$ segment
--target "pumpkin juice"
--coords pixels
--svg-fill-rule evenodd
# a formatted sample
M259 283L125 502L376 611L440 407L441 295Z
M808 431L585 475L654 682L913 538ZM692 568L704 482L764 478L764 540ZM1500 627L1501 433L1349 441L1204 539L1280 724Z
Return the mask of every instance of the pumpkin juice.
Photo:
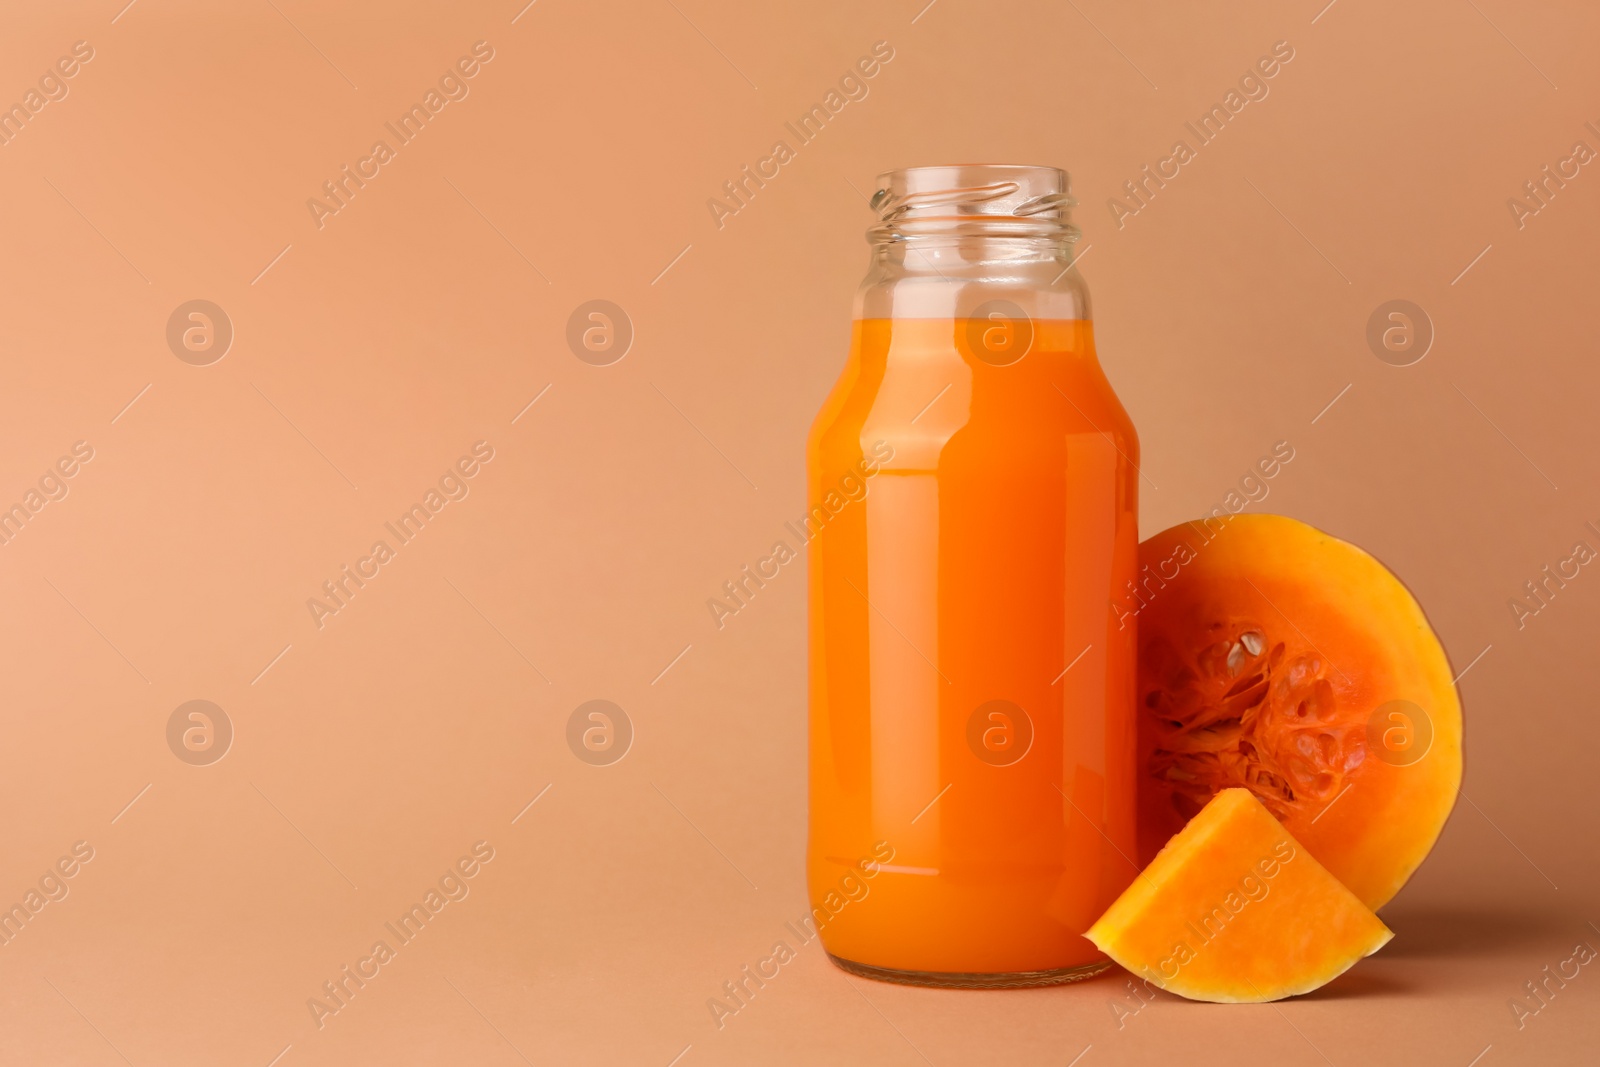
M951 319L866 319L855 322L850 362L813 427L807 455L811 514L824 524L810 541L811 673L811 814L808 868L813 914L828 952L842 967L875 977L949 985L1021 985L1060 980L1101 966L1104 958L1082 934L1135 875L1135 629L1116 618L1111 597L1133 579L1136 566L1137 439L1095 359L1091 323L1081 320ZM866 463L872 472L865 494L851 501L832 491Z

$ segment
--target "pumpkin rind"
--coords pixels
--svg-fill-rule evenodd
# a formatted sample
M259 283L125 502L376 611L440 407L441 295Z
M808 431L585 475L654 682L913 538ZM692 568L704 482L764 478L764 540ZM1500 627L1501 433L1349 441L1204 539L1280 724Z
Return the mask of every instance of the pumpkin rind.
M1141 586L1134 594L1139 638L1141 860L1147 860L1221 788L1247 788L1333 876L1374 911L1392 898L1431 850L1453 806L1461 777L1462 712L1447 658L1419 605L1402 583L1370 554L1296 520L1273 515L1244 514L1172 527L1141 544Z
M1220 792L1160 853L1085 935L1117 963L1157 987L1193 1000L1227 1003L1256 1003L1306 993L1323 986L1393 937L1381 921L1294 839L1248 789L1232 788Z

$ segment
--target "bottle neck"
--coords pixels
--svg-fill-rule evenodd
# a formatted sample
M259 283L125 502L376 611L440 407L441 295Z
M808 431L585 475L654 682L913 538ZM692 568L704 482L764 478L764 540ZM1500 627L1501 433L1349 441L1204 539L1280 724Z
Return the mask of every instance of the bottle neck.
M1091 314L1088 289L1076 266L1076 250L1072 243L1056 238L931 237L908 241L875 241L868 273L856 295L856 318L930 318L945 319L981 317L984 305L999 301L1010 302L1034 319L1090 320Z
M872 202L880 221L867 233L872 252L869 271L856 297L857 319L951 319L988 317L997 306L1032 319L1089 320L1088 289L1075 268L1078 229L1069 222L1071 200L1066 174L1053 168L994 166L912 168L883 175Z

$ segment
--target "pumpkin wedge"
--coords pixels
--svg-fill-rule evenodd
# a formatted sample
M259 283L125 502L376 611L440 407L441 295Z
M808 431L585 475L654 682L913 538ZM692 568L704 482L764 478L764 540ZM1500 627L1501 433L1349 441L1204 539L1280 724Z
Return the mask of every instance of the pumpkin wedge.
M1393 936L1381 921L1315 859L1247 789L1233 788L1222 791L1177 834L1084 936L1119 964L1160 988L1193 1000L1229 1003L1267 1002L1317 989L1384 945Z
M1219 791L1233 786L1248 789L1324 867L1374 911L1392 898L1430 851L1454 804L1462 773L1462 713L1447 657L1416 600L1396 577L1367 552L1294 519L1273 515L1243 514L1181 524L1142 543L1140 580L1123 612L1132 614L1139 633L1139 826L1141 862L1148 859Z

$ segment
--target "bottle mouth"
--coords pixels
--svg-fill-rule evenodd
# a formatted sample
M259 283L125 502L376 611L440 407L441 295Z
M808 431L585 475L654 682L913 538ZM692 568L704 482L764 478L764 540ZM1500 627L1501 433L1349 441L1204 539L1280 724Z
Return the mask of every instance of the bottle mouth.
M868 231L869 241L898 241L929 237L976 236L1052 238L1067 242L1076 241L1081 233L1070 221L1070 210L1077 202L1071 195L1069 174L1055 167L981 164L901 168L880 175L870 204L879 215L879 223Z

